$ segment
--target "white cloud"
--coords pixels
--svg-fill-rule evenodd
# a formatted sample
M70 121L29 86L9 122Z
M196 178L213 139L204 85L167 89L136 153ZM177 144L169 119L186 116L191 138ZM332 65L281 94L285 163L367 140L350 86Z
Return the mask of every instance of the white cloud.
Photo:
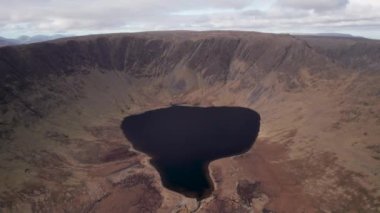
M301 0L281 0L283 1L278 1L279 5L292 8L310 10L319 11L334 10L342 8L348 5L349 1L350 0L313 0L309 1Z
M308 33L323 32L334 32L349 33L380 38L380 0L316 0L312 1L298 0L242 0L195 0L191 1L185 0L137 0L54 0L0 0L0 36L17 36L23 34L47 34L62 33L75 34L102 33L122 31L169 30L178 29L201 30L228 29L279 32Z

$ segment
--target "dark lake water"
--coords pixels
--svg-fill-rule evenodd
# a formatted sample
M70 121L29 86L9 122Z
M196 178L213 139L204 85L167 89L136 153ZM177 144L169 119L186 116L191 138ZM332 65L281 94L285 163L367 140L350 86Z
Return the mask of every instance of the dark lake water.
M211 161L221 158L240 154L249 150L253 144L259 132L260 121L260 117L258 113L250 109L238 107L200 107L172 106L172 107L154 110L127 117L123 120L121 127L125 135L132 144L135 149L148 154L151 158L151 163L159 172L164 186L169 189L200 200L210 195L213 190L213 185L211 179L209 178L208 165Z

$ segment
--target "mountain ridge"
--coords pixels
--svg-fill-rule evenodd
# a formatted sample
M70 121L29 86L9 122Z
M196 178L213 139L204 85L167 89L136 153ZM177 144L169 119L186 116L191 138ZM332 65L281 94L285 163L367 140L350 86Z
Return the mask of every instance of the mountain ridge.
M345 38L340 39L246 32L226 31L202 32L176 31L82 36L38 43L0 48L0 121L1 127L0 160L5 167L0 167L0 206L4 211L41 212L61 211L82 212L138 212L142 209L149 211L179 211L189 209L201 212L225 210L231 212L267 211L292 212L360 211L375 212L379 210L379 165L378 140L380 132L380 85L380 41ZM156 171L150 166L148 157L134 150L129 141L125 139L119 126L124 117L150 110L174 105L205 106L242 106L259 112L262 120L258 139L253 148L243 155L214 161L210 165L210 174L216 188L211 197L199 203L164 188Z

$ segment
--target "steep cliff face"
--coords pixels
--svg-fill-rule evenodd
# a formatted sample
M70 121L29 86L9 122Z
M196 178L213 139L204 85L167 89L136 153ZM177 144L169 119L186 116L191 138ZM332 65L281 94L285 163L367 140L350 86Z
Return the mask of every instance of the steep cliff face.
M135 76L145 77L165 74L173 72L174 68L180 66L189 68L199 72L203 71L203 78L209 75L222 76L232 71L230 65L235 60L239 60L249 66L254 66L269 71L278 68L282 65L299 67L321 62L321 58L310 48L306 42L289 36L265 35L255 33L251 35L244 33L242 37L235 33L220 34L222 33L200 34L193 38L193 33L173 33L173 37L165 36L165 33L157 34L153 33L94 36L72 39L66 39L18 47L8 47L2 48L1 55L2 72L10 79L1 79L6 80L17 78L17 74L33 78L44 78L49 74L57 75L61 74L68 75L84 68L95 68L105 70L122 71ZM292 62L285 60L290 57L294 57Z
M309 37L242 32L150 32L145 33L99 35L70 38L28 45L0 48L0 162L0 208L5 211L83 212L128 211L171 211L197 208L201 212L227 210L239 212L268 209L281 212L366 210L375 212L379 210L379 174L380 100L380 42L371 40L344 38ZM128 115L166 106L171 104L210 106L240 106L252 108L261 114L262 125L257 144L251 151L239 157L222 159L212 163L210 168L216 188L213 196L199 203L162 187L158 174L147 162L147 156L134 152L130 144L123 136L119 126L122 119Z
M16 99L31 113L41 117L45 114L49 114L50 108L42 106L51 102L55 102L45 95L58 95L54 90L60 89L57 83L70 87L74 85L61 82L67 77L80 75L85 76L94 72L100 72L106 75L118 75L126 78L151 79L155 80L185 72L190 75L196 76L211 86L219 83L224 84L229 80L233 80L238 73L248 73L253 82L257 83L271 72L279 72L284 78L293 79L302 67L306 67L312 71L319 72L321 67L329 69L330 61L315 53L306 42L289 36L283 36L253 33L208 33L203 34L187 32L174 32L168 33L129 34L96 36L61 40L17 47L5 47L0 50L0 63L3 106ZM180 79L172 79L174 89L185 89L189 80L185 77ZM59 91L59 95L74 96L73 91ZM34 98L30 97L29 92L38 93L44 97ZM103 81L112 88L113 82ZM83 92L74 87L75 93ZM66 100L56 98L58 102ZM71 98L67 101L71 103Z
M364 71L378 71L379 69L380 47L380 42L377 40L372 40L361 38L339 38L341 37L324 38L312 36L301 36L300 38L306 41L320 54L324 55L329 58L333 61L344 67Z

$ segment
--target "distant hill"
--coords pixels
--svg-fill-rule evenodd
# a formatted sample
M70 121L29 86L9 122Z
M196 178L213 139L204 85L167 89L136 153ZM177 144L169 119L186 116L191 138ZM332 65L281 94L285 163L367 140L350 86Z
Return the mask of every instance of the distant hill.
M13 45L18 44L18 41L14 39L9 39L2 37L0 37L0 47L3 46Z
M66 35L58 34L54 35L50 35L52 36L44 35L27 36L25 35L21 36L15 39L6 38L4 37L0 37L0 47L5 46L15 45L26 44L34 43L39 42L47 41L56 39L66 37Z

